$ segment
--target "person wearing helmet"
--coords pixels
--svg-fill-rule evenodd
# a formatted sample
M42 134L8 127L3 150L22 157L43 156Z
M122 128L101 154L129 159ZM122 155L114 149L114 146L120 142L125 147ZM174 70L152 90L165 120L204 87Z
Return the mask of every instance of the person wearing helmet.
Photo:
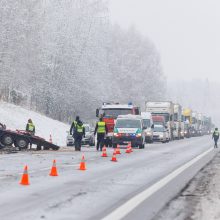
M217 146L219 138L219 133L218 128L215 128L214 132L213 133L212 137L214 140L214 148L218 148L218 144Z

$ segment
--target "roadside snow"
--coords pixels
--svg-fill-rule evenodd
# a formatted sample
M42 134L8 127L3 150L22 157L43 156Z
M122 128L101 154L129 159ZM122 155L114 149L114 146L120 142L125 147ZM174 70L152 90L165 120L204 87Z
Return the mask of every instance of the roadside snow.
M209 164L200 172L199 172L186 188L179 196L168 204L153 220L168 220L172 219L179 220L183 220L187 219L194 220L220 220L220 209L219 211L220 204L220 151L217 155L213 160L210 164Z
M0 102L0 122L7 125L7 129L16 130L16 129L21 130L25 130L26 124L28 119L31 118L36 127L36 135L44 138L48 141L51 133L52 137L53 143L57 144L60 146L65 146L66 144L66 138L67 134L66 131L68 131L70 127L70 126L64 123L54 120L43 115L23 108L15 105L3 102Z

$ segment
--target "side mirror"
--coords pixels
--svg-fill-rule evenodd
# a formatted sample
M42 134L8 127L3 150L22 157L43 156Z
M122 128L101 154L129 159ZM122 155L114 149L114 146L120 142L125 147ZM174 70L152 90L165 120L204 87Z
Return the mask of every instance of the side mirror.
M144 131L146 129L148 128L145 126L143 126Z
M154 124L152 124L151 128L154 129Z
M99 117L99 109L96 109L96 117Z

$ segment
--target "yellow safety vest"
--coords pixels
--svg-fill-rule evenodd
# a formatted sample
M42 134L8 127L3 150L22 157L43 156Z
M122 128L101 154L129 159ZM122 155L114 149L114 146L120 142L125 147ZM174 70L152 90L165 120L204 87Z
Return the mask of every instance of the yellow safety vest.
M35 128L34 124L32 123L28 123L28 131L33 132Z
M85 126L81 125L76 124L76 131L79 133L83 133L83 129L84 127Z
M98 122L98 126L97 133L105 133L106 132L105 125L106 127L106 123L104 122Z

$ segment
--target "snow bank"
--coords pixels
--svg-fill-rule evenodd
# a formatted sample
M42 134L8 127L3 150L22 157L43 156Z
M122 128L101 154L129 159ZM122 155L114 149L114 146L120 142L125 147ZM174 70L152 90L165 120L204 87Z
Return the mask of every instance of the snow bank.
M50 134L52 135L53 143L57 144L60 146L65 146L66 144L66 138L67 134L66 131L68 131L70 127L70 126L64 123L54 120L43 115L23 108L15 105L6 103L4 102L0 102L0 122L6 125L8 129L12 129L13 130L17 129L21 130L25 130L26 124L28 119L31 118L36 127L36 135L44 138L49 141Z

